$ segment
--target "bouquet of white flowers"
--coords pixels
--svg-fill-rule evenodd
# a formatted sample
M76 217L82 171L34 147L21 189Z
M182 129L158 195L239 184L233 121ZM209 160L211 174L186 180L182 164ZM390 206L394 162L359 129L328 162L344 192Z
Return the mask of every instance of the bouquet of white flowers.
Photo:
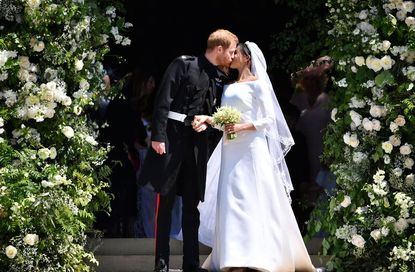
M213 115L213 119L215 124L219 125L224 126L228 124L235 124L240 122L241 116L241 112L238 110L230 106L223 106L219 108L218 108L216 112ZM236 138L236 133L234 132L233 132L225 134L227 135L227 139L231 140Z

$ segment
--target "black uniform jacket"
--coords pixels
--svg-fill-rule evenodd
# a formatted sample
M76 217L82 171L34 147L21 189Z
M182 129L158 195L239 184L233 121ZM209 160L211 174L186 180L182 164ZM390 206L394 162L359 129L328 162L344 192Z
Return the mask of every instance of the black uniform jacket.
M223 90L223 85L227 79L225 75L204 57L183 56L175 59L168 67L162 79L155 99L152 123L152 132L151 137L152 141L164 142L166 146L166 153L162 155L158 154L150 147L138 180L140 185L144 185L150 182L156 191L166 195L174 185L178 177L179 171L185 156L194 156L196 161L197 174L190 183L197 187L202 201L204 200L204 195L206 179L206 170L209 153L208 146L208 131L198 133L193 130L191 124L194 116L200 114L212 114L216 105L220 105L219 99ZM167 118L169 111L185 114L187 118L182 122Z

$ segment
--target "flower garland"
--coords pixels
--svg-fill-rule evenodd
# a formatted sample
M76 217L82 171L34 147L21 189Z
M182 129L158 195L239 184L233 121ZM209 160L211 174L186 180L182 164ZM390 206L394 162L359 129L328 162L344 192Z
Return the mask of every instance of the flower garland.
M109 50L109 42L122 45L129 45L131 40L121 34L131 25L116 14L117 9L107 1L77 0L1 0L0 31L0 252L0 271L91 271L90 263L97 263L94 255L86 249L86 232L90 230L95 211L108 208L110 197L102 190L109 185L106 180L111 170L103 164L110 147L98 141L98 124L89 117L89 113L104 90L103 78L104 70L101 62Z
M414 90L415 70L415 18L413 17L415 6L414 1L390 0L371 0L367 1L347 0L328 0L326 5L330 13L328 20L332 27L329 32L330 54L336 61L336 71L334 76L335 88L333 92L334 109L332 113L332 121L329 125L325 134L325 145L323 159L336 177L337 188L314 212L309 224L309 236L322 231L326 236L323 242L323 254L334 256L327 265L330 271L415 271L415 187L413 167L414 163L415 125L415 94Z

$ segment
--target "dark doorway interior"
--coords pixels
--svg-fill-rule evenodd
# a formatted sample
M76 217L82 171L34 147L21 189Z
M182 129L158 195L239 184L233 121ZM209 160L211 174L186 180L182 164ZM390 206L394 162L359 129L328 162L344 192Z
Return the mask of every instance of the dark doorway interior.
M266 58L269 59L269 45L271 41L271 35L277 33L286 19L282 18L286 16L281 9L281 5L275 4L274 0L258 0L254 1L244 0L225 0L198 1L184 0L170 1L148 0L125 0L125 5L127 12L126 16L128 21L132 22L134 26L131 32L132 45L126 50L125 55L129 64L142 63L151 63L161 74L172 59L183 54L196 55L203 53L208 34L218 28L225 28L237 34L241 41L251 40L257 43L264 52Z

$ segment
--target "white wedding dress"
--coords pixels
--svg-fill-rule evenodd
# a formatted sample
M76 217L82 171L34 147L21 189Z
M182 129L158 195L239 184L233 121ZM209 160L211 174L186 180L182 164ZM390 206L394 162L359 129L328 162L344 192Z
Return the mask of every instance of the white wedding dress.
M224 136L213 153L208 164L207 184L205 197L205 201L199 204L199 209L201 216L201 224L199 230L199 241L211 247L213 252L202 266L211 271L220 271L232 267L247 267L263 271L281 272L298 271L315 271L313 267L303 240L281 178L273 169L271 158L267 145L267 141L264 131L268 124L273 121L266 118L259 118L260 112L271 106L265 104L273 101L263 89L260 80L237 83L226 86L222 99L222 104L234 107L243 113L241 123L252 122L257 129L253 131L245 131L238 133L236 139L228 140Z

